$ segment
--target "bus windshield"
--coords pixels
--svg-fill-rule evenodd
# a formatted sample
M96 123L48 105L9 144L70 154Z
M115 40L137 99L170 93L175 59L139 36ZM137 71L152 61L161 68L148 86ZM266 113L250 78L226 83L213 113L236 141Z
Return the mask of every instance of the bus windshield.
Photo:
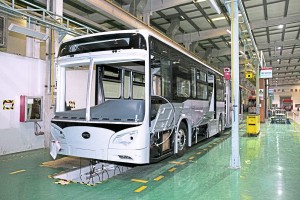
M128 49L145 49L146 51L146 43L145 39L142 35L135 33L123 33L121 34L103 35L99 35L91 37L81 38L67 42L63 43L60 47L59 52L59 57L70 55L85 53L94 52L113 50Z
M144 61L130 61L128 62L106 63L93 65L92 73L89 74L89 65L75 66L67 66L65 72L65 80L62 84L66 87L65 96L65 100L68 107L67 109L80 109L86 107L86 96L90 95L90 106L94 106L107 100L120 99L144 99L145 92L144 87L145 89ZM89 76L90 76L91 82L90 94L87 92Z

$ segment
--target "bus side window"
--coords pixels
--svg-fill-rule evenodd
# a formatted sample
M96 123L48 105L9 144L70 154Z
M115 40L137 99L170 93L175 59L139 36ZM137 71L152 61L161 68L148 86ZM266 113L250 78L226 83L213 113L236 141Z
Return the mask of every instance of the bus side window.
M163 96L167 98L171 98L171 64L170 60L162 58L160 62L161 62L161 76L162 92L161 90L162 96Z
M208 99L208 89L206 73L198 70L196 72L196 83L197 81L196 89L197 99L206 100Z
M197 78L196 70L197 69L193 68L191 70L191 81L192 79L191 85L191 89L192 97L194 98L198 97L196 96L197 92L197 81L196 77Z
M153 82L153 94L156 95L161 96L161 77L156 75L153 75L153 80L152 78Z

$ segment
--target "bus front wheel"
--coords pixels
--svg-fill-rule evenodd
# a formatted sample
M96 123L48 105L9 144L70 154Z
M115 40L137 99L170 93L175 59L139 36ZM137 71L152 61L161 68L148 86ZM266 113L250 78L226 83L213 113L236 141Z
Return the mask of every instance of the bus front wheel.
M179 157L183 156L187 148L187 128L185 124L184 123L180 123L180 125L177 132L178 149L178 153L174 155L176 156L175 157L179 158Z

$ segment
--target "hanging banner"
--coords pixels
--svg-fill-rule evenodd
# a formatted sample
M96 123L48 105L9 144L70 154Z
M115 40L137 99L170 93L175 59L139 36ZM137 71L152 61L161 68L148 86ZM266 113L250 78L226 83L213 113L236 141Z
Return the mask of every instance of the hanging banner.
M261 68L260 71L260 78L272 78L272 68Z
M3 100L3 110L13 110L14 108L14 100Z

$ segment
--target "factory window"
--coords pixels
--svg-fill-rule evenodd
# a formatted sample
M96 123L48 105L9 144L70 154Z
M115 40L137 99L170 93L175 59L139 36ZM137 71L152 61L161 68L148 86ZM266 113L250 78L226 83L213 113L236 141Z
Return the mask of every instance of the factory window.
M5 21L5 17L0 15L0 47L5 47L6 35L6 30L5 32L6 28Z

